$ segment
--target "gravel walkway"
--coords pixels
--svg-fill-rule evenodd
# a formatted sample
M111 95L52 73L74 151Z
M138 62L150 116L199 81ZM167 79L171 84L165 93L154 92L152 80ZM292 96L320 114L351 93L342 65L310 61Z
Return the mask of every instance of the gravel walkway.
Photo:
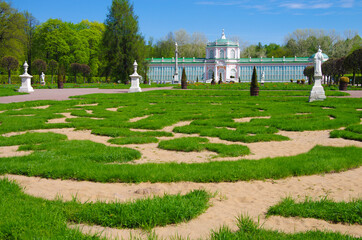
M24 95L19 95L0 97L0 103L4 103L21 102L39 100L68 100L70 96L84 95L88 94L99 93L127 93L129 89L109 89L87 88L68 88L66 89L37 89L32 93ZM141 91L164 90L168 90L173 88L171 87L164 87L160 88L145 88Z

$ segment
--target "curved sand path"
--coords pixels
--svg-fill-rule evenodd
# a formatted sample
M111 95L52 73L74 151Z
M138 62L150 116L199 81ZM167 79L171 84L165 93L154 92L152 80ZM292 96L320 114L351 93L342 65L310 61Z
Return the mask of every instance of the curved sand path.
M138 184L108 183L80 182L44 179L33 177L6 175L9 179L14 180L24 187L27 194L48 199L54 199L60 195L65 200L71 200L73 196L77 196L79 200L83 202L91 200L113 201L117 200L122 202L154 195L185 193L195 189L204 189L213 193L218 192L217 196L211 200L212 205L204 214L186 223L154 228L155 233L160 237L169 238L175 236L188 237L192 239L207 238L212 230L217 230L225 224L233 230L237 230L236 220L241 214L250 216L255 222L259 218L264 227L268 229L280 230L286 232L298 232L318 229L319 230L337 231L362 238L362 225L354 225L332 224L322 220L297 218L272 217L265 220L265 213L269 207L276 204L283 198L289 196L302 200L307 196L318 198L326 196L337 201L349 201L353 199L362 197L362 167L345 172L322 175L295 177L279 180L272 180L228 183L194 183L190 182L170 183L142 183ZM81 227L83 232L102 232L102 235L112 238L127 238L131 235L136 236L144 236L143 230L115 229L96 226L92 227L85 225L72 225L72 227Z

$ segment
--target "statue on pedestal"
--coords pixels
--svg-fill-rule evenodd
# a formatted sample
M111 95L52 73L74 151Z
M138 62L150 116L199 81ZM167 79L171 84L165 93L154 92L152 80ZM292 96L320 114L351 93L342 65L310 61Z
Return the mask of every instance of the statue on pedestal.
M22 83L21 87L19 88L18 92L22 92L29 93L34 92L34 90L31 85L31 78L34 76L29 75L27 71L28 71L28 67L29 67L26 61L25 62L23 66L24 66L24 74L22 75L20 75Z
M139 85L140 82L139 81L141 77L137 72L137 67L138 65L136 61L135 61L133 65L134 67L134 72L131 76L130 74L131 80L131 86L128 92L131 93L138 92L142 92L142 91Z
M314 67L315 71L314 72L314 76L315 82L310 94L309 101L309 102L318 101L324 101L322 100L326 99L325 92L323 86L321 85L322 73L321 66L324 60L324 58L322 52L319 45L319 49L317 53L315 54L314 59Z
M41 82L40 83L41 85L45 85L45 75L42 71L41 78Z

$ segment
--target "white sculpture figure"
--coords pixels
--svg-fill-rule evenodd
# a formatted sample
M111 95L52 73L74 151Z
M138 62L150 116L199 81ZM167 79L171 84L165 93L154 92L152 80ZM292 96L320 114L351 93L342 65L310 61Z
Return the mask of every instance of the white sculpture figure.
M20 75L22 82L22 84L18 91L18 92L22 92L29 93L34 92L34 90L31 85L31 78L34 76L29 75L27 71L28 71L28 65L26 61L25 62L23 66L24 66L24 74L22 75Z
M41 82L40 83L41 85L45 85L45 75L42 71L41 78Z
M264 85L265 75L265 71L262 72L261 80L261 84Z
M322 73L321 66L324 59L322 52L319 45L319 49L317 53L315 54L314 59L314 69L315 67L314 76L315 82L310 94L309 101L309 102L318 101L324 101L322 100L326 99L325 92L323 87L321 84L322 77Z
M139 81L141 77L142 76L138 75L137 71L137 67L138 65L136 61L135 60L133 67L134 65L134 72L131 76L130 74L131 80L131 86L128 92L131 93L138 92L142 92L141 88L139 86Z
M321 50L319 45L319 49L318 51L315 55L314 60L315 66L315 70L314 75L317 76L315 75L319 76L322 76L322 73L321 66L324 60L323 53L322 55L322 50Z
M178 45L176 41L175 44L175 71L173 80L172 84L177 84L179 83L178 68Z

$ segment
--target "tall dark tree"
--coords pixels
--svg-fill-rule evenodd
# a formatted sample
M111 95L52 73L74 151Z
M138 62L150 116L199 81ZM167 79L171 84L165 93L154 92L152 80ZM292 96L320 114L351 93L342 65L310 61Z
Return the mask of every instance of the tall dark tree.
M255 66L254 65L252 76L250 90L250 95L253 96L258 96L259 94L259 84L257 78L257 74Z
M54 60L50 60L50 62L48 64L48 68L51 74L51 82L53 85L53 80L54 72L55 74L58 68L58 62Z
M181 88L183 89L187 89L187 78L185 68L183 68L181 80Z
M0 63L3 68L8 72L8 83L11 84L11 71L16 70L18 68L19 64L18 60L14 57L10 56L6 56L2 58Z
M46 72L47 68L47 65L45 61L41 59L36 59L33 63L33 69L39 76L39 81L40 83L41 74L42 72Z
M304 76L308 77L308 83L310 86L313 82L314 68L314 66L309 66L305 68L303 72Z
M76 84L77 80L76 80L77 78L77 74L81 72L82 68L82 65L78 63L72 63L70 66L70 68L74 75L74 81Z
M219 74L219 79L218 84L222 84L222 73Z
M145 44L143 39L139 32L138 17L134 14L133 5L127 0L113 0L109 13L105 22L106 27L102 42L104 50L105 58L107 66L104 69L110 69L110 74L114 81L121 79L122 82L127 82L129 77L133 71L132 67L135 60L141 65L143 61L143 51Z
M353 86L355 83L355 74L362 71L362 47L361 49L355 50L344 59L344 63L343 64L347 72L349 72L353 74L352 83ZM361 85L362 87L362 84Z
M87 76L90 74L91 70L91 68L86 64L81 64L80 66L80 70L83 75L83 81L85 84L86 80L85 81L86 77Z
M26 38L26 45L25 43L26 51L26 56L27 62L29 66L29 72L31 75L32 65L32 59L33 51L32 47L36 28L39 24L39 22L32 14L27 11L25 11L24 14L25 20L26 18L25 29L24 27Z

